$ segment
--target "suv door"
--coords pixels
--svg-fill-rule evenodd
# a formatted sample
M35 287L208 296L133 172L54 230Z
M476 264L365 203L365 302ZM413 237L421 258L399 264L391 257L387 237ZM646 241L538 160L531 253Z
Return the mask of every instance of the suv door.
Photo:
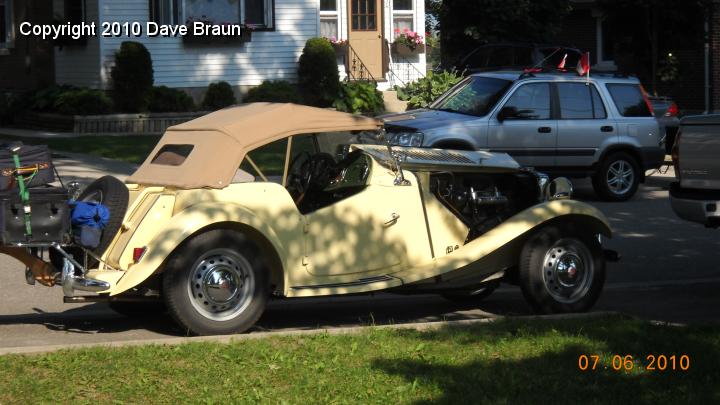
M590 167L599 157L599 151L605 150L606 146L617 142L617 129L614 120L608 118L607 109L594 83L578 82L561 82L555 84L556 92L558 99L559 112L556 165L562 167Z
M550 167L555 165L555 156L557 129L557 122L553 117L551 103L551 88L548 82L525 83L518 87L495 113L489 121L488 146L491 150L508 153L523 166L542 167ZM503 109L513 107L520 114L498 120L498 116Z

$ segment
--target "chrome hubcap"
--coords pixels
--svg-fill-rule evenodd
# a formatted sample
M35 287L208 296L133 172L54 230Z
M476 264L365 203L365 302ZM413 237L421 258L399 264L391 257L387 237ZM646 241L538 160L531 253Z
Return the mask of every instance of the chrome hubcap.
M606 178L609 190L616 194L624 194L630 190L634 182L635 174L632 165L628 162L624 160L618 160L611 164L608 170Z
M220 321L232 319L245 310L250 303L254 289L254 277L249 264L245 259L231 250L225 249L218 249L207 253L199 259L193 267L188 287L188 292L192 305L200 314L209 319Z
M585 297L591 286L594 275L594 264L591 253L583 243L574 239L562 239L546 252L543 270L543 279L546 290L556 301L563 303L574 303Z

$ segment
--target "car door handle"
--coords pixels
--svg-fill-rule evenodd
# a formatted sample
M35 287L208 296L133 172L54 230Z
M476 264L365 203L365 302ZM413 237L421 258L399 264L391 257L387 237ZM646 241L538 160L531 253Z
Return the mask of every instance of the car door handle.
M613 126L603 126L600 128L602 132L612 132L614 130Z
M386 227L393 225L397 222L400 216L400 215L396 213L392 213L391 215L391 219L385 222L383 225Z
M552 128L550 127L539 127L538 130L539 133L550 133L552 132Z

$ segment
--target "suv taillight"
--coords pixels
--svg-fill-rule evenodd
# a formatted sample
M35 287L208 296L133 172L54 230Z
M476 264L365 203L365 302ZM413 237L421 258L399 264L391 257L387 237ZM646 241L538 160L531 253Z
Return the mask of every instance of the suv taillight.
M671 155L675 176L680 181L679 150L679 143L682 131L678 130L675 137L674 143L671 150Z
M654 116L654 110L648 96L648 94L642 85L640 85L641 92L644 100L646 104L651 116Z
M671 103L671 104L664 115L668 117L674 117L679 115L679 110L677 104L674 102Z

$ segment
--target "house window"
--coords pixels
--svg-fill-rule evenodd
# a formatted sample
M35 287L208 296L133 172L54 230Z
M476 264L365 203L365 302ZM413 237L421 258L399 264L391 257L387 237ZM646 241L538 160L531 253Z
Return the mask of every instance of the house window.
M201 21L211 24L243 24L252 28L271 28L273 24L273 0L149 0L150 20L161 24L175 24L181 21L188 23L196 21Z
M351 0L351 23L353 31L375 31L377 28L377 19L376 0Z
M320 0L320 37L339 39L339 32L337 0Z
M150 10L150 21L160 24L174 25L179 23L181 10L180 3L181 0L150 0L149 4Z
M11 31L12 21L10 9L10 5L13 0L0 0L0 49L5 49L10 47L11 42Z
M393 0L393 30L395 34L407 31L414 31L414 21L413 0Z

